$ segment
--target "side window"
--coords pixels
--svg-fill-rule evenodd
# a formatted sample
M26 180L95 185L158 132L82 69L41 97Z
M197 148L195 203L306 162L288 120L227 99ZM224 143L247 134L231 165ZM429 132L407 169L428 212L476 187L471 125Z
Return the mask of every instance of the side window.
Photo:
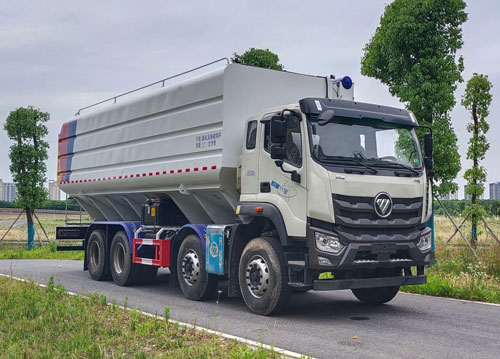
M286 157L285 161L290 163L300 168L302 164L302 148L301 137L300 122L298 118L294 116L290 116L292 117L288 117L287 126L287 135L285 144L286 150Z
M300 168L302 164L302 148L301 137L300 122L297 117L289 116L291 117L287 117L287 133L285 145L286 151L286 156L285 161ZM264 147L265 151L270 152L271 145L270 140L270 121L265 122Z
M270 139L270 121L266 121L265 124L264 144L264 150L270 153L271 146Z
M256 146L257 123L255 119L254 121L250 121L247 126L246 148L247 149L254 149Z

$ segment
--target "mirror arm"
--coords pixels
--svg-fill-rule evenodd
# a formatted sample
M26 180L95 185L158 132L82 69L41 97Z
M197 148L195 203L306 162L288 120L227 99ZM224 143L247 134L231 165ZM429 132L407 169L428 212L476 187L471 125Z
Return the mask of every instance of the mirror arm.
M428 130L430 133L432 137L433 133L433 132L431 127L427 125L419 125L414 127L420 128L424 128Z
M301 122L302 118L299 112L295 110L291 109L286 109L286 108L281 111L281 119L284 120L285 120L285 113L288 112L296 116Z
M295 170L290 171L283 168L284 161L282 160L278 160L276 161L275 162L276 166L280 167L280 168L283 172L291 174L291 180L295 182L300 183L301 181L301 175Z

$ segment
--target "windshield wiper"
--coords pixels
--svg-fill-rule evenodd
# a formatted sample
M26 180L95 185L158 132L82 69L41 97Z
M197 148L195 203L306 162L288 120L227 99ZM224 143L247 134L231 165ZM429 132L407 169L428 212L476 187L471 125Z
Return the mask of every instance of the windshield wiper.
M417 175L420 175L420 173L411 167L397 162L380 161L377 163L379 164L391 166L395 166L399 168L405 169ZM373 165L377 165L377 164L373 164Z
M324 162L331 163L336 163L340 162L347 161L354 163L365 168L369 170L373 173L376 174L378 171L374 168L370 166L364 164L357 160L351 158L345 157L336 157L338 158L326 159L321 159L319 160Z

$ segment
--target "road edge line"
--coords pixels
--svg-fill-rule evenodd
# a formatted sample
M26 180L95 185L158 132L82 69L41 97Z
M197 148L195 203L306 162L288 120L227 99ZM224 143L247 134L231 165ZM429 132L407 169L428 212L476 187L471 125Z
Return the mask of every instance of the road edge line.
M455 301L466 303L470 303L477 304L492 306L500 307L500 304L496 303L477 301L470 300L464 299L454 298L441 296L437 296L425 294L414 293L410 292L400 291L401 294L406 294L423 297L437 298Z
M308 358L313 359L313 357L276 347L267 344L261 343L248 339L230 334L206 328L172 319L168 319L169 323L185 326L186 328L193 329L199 332L204 332L222 337L229 340L234 340L241 344L244 344L254 349L258 349L260 348L272 351L287 358L294 359ZM108 306L115 306L121 309L129 311L134 310L146 316L159 319L164 321L165 317L157 315L133 308L127 307L117 304L106 302ZM4 277L16 280L18 281L32 283L46 289L48 285L2 273L0 273L0 277ZM79 296L90 299L87 295L76 293L65 289L66 293L71 296Z

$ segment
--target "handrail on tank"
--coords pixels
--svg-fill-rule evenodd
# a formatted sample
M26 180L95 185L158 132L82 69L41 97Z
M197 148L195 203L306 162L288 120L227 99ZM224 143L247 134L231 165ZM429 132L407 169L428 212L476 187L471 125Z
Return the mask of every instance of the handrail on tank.
M75 116L78 116L82 110L85 110L112 100L116 103L117 98L133 93L157 84L161 83L164 88L165 82L172 79L189 73L211 65L224 60L229 64L230 60L226 57L224 57L189 70L183 72L163 79L138 88L118 95L109 98L93 104L79 109L75 114Z

